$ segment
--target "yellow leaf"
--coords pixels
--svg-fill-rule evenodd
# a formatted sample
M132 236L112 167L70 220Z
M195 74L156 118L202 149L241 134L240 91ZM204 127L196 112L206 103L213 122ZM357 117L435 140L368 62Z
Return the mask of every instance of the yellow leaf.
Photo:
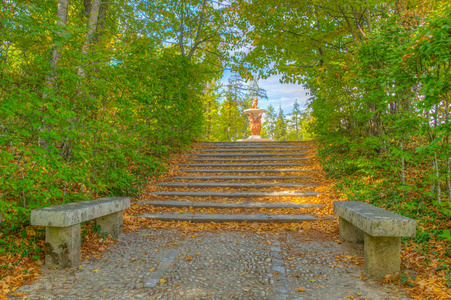
M161 283L165 283L166 281L166 280L162 278L162 280L161 278L159 282Z
M96 273L100 271L98 269L94 269L96 270L93 270L93 272L97 272Z
M155 271L155 268L151 268L150 270L149 268L149 272L151 272Z
M351 295L346 296L351 299L353 299L355 298Z
M193 260L192 256L187 255L189 256L186 257L186 261L192 261Z
M28 295L28 293L18 292L19 293L10 294L10 296L14 297L18 297ZM28 298L26 297L22 298L24 299Z
M33 237L37 234L36 233L35 230L29 227L27 227L26 230L28 236Z

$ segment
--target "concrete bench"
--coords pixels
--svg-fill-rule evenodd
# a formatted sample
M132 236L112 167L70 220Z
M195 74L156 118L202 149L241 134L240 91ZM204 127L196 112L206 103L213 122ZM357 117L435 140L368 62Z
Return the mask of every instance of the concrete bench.
M364 243L364 272L368 275L397 274L400 270L401 259L400 254L401 244L400 237L413 237L416 233L416 221L411 219L360 201L335 201L333 205L333 210L339 217L339 232L340 240L344 242Z
M111 234L113 238L119 238L122 232L122 223L123 225L122 211L130 207L130 198L110 197L112 198L100 198L95 200L79 202L32 210L31 213L31 225L46 226L45 251L45 264L48 266L56 266L64 268L80 265L80 223L95 219L102 233Z

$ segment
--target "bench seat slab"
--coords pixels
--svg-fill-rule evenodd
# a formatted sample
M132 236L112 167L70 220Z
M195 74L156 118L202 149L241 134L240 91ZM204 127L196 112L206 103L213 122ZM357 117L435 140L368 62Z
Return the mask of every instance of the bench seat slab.
M372 236L389 237L413 237L416 233L416 221L412 219L363 202L357 201L335 201L333 205L334 212L341 217Z
M374 237L364 232L364 272L368 275L375 275L377 276L389 274L395 275L400 272L401 256L400 252L401 246L401 242L400 237Z
M74 266L78 266L80 263L80 238L80 224L76 224L68 227L46 227L45 244L45 264L48 266L54 266L62 268L68 268Z
M107 198L101 198L93 200L66 204L32 210L31 215L31 224L39 226L66 227L94 219L121 211L130 207L130 197L109 197Z

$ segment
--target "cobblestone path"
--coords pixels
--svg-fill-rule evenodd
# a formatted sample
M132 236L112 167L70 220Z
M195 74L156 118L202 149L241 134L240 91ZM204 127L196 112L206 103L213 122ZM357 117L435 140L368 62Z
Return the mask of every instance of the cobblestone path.
M395 286L382 285L363 276L362 246L337 243L335 235L328 230L336 227L337 221L333 216L331 200L321 183L321 177L308 143L272 143L203 143L182 159L166 178L148 188L144 196L133 204L126 217L128 223L141 224L118 240L102 255L82 262L80 267L67 270L42 269L44 276L32 284L14 291L32 299L281 299L408 299L402 290L397 290ZM205 226L203 230L189 230L193 223L210 224L212 220L229 225ZM272 226L283 226L271 231Z

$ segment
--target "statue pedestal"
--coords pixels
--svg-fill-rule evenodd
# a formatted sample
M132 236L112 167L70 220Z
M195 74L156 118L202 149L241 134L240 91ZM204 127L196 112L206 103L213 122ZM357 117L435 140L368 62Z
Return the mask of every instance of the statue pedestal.
M239 142L271 142L275 141L273 139L269 139L261 138L261 136L259 135L253 135L246 139L240 139L236 141Z

